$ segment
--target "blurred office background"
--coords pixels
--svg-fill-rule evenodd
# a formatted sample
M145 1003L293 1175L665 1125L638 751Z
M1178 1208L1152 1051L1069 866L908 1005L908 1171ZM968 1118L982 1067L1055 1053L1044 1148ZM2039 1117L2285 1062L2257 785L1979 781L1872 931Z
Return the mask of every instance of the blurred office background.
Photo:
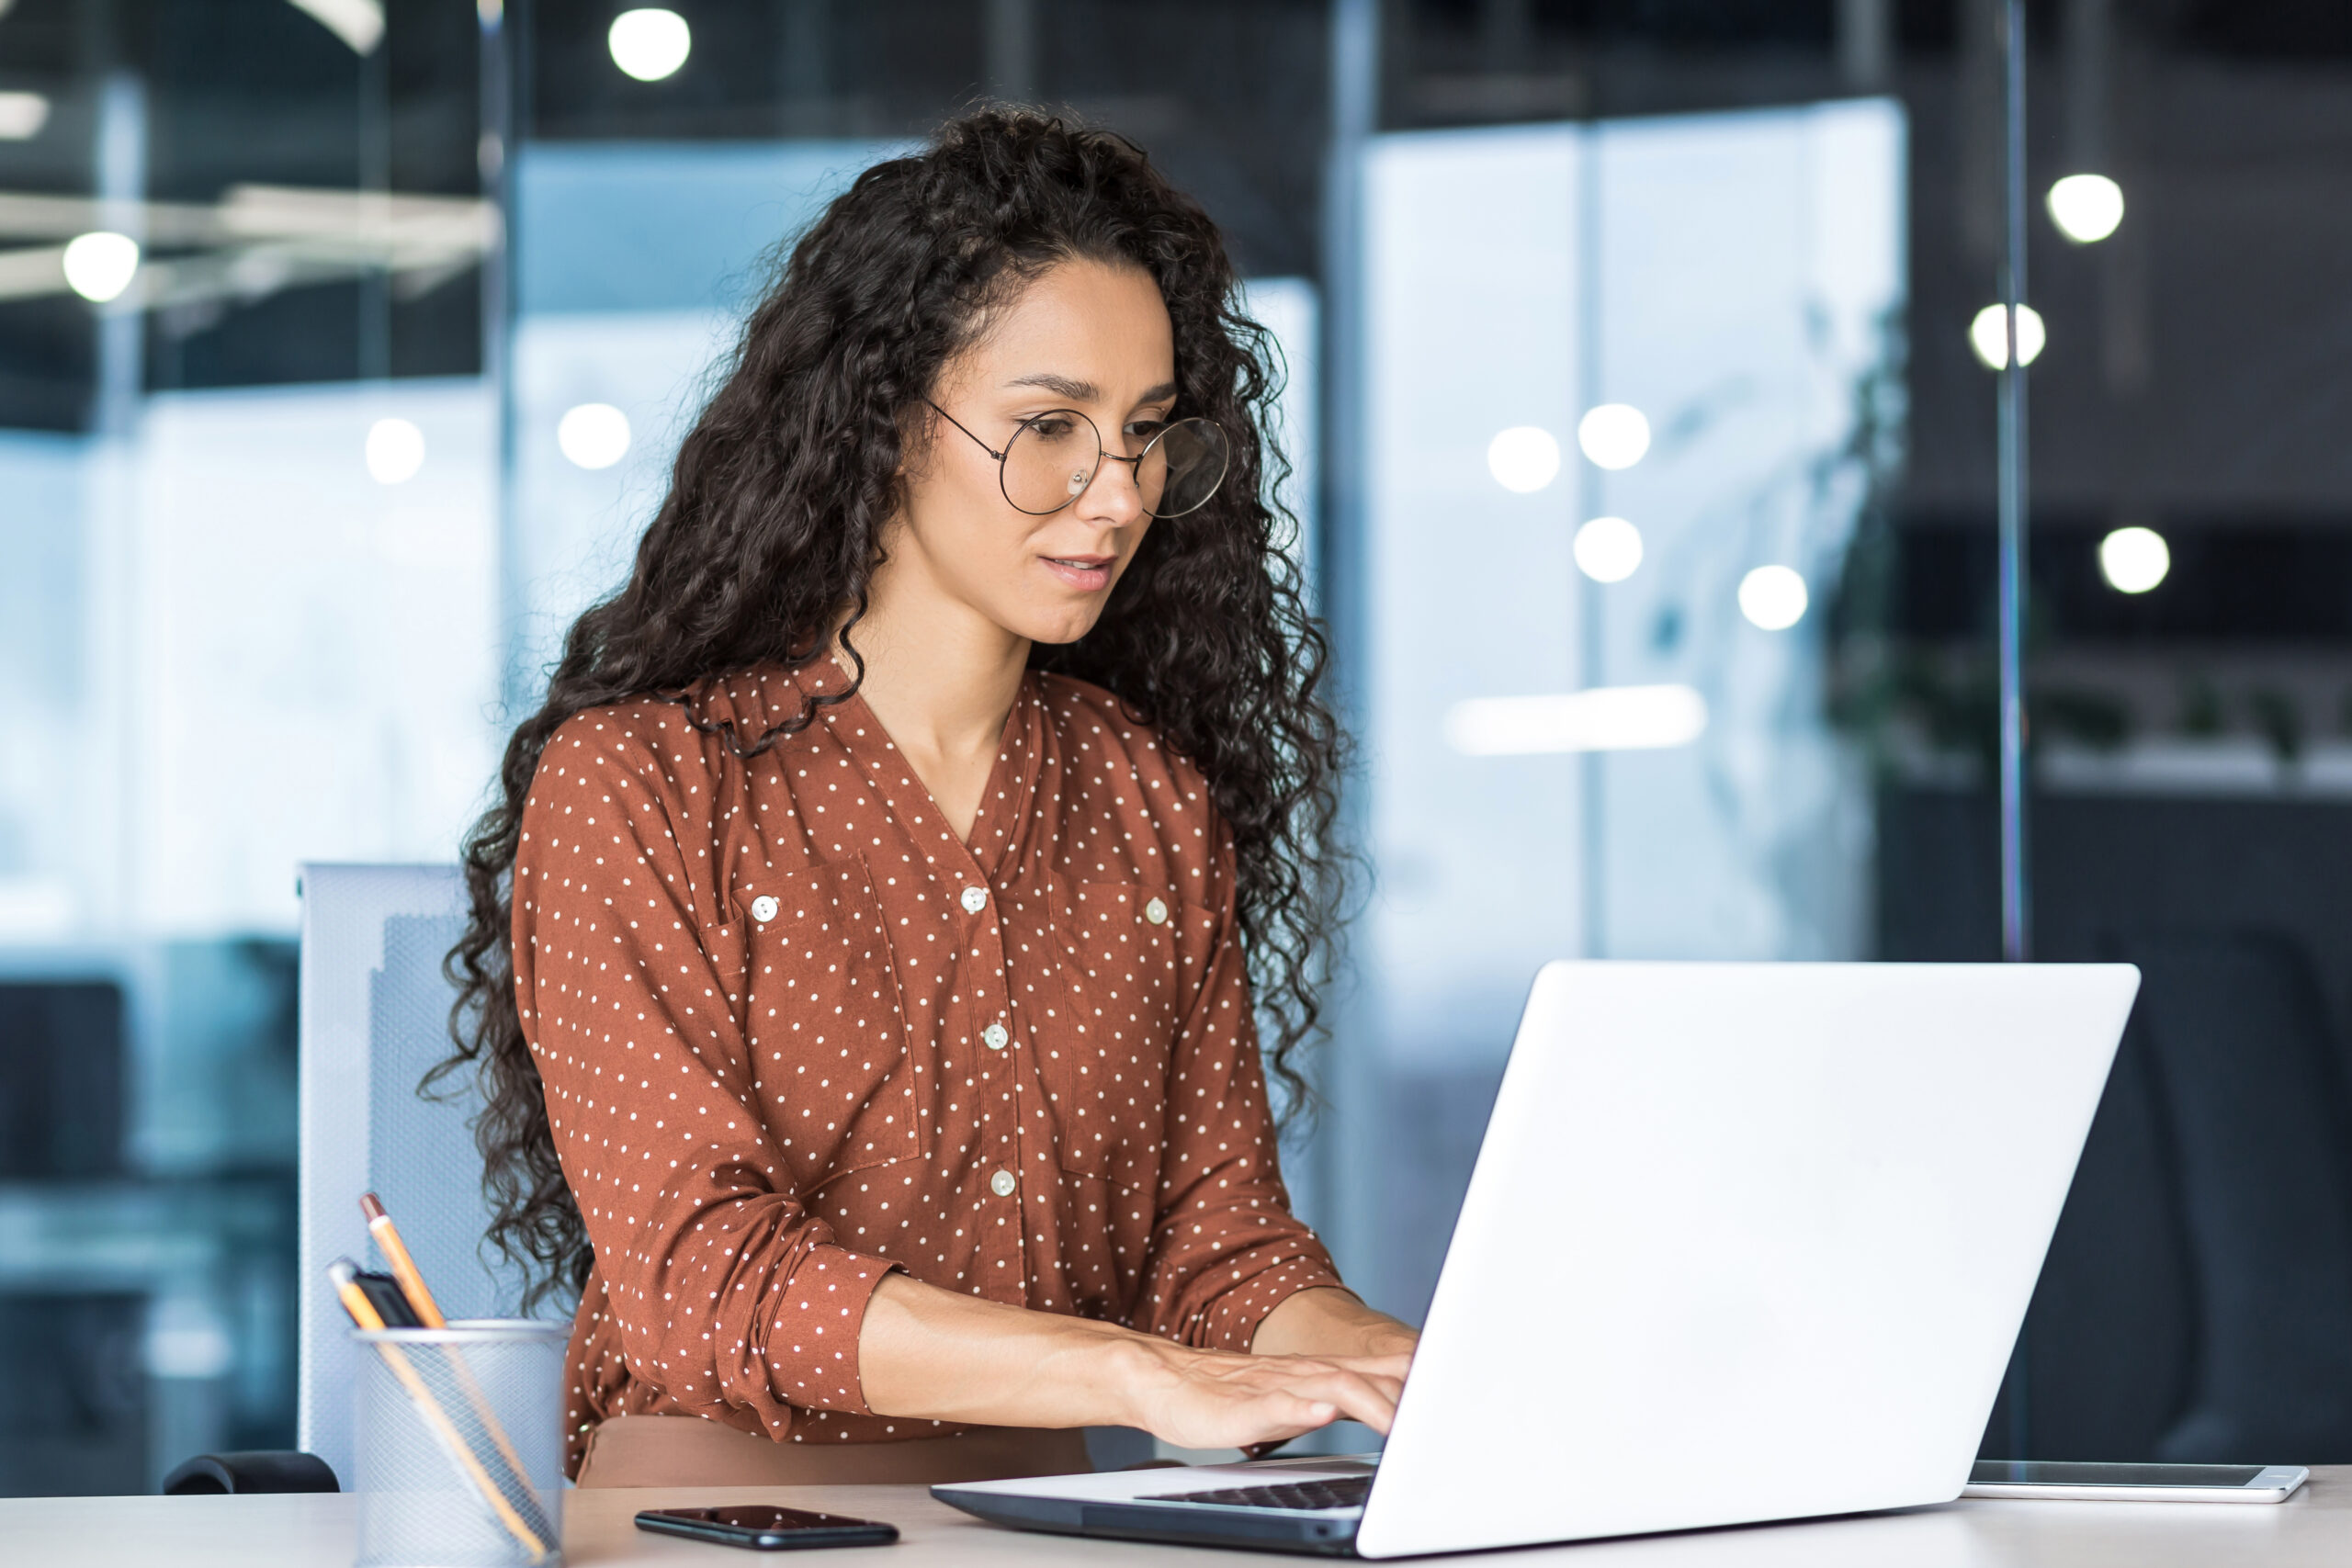
M139 1491L195 1451L293 1442L295 1302L295 867L303 861L448 861L567 619L617 580L680 433L780 243L859 169L984 96L1062 107L1144 143L1222 222L1285 360L1293 506L1365 760L1351 802L1371 874L1321 1074L1328 1109L1290 1156L1299 1197L1369 1298L1409 1316L1425 1306L1529 976L1549 956L1992 959L2002 941L1994 789L1995 419L2004 52L1996 0L696 0L629 16L613 0L0 0L0 1494ZM2059 1459L2352 1460L2352 12L2335 0L2038 0L2025 7L2030 191L2031 857L2036 955L2133 958L2150 977L1984 1451Z

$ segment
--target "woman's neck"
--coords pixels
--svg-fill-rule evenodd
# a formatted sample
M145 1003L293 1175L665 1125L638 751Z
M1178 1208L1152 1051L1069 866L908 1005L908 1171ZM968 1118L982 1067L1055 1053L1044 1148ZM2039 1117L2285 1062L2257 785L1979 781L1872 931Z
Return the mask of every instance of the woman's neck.
M968 840L1026 664L1030 643L927 583L885 569L871 586L868 613L845 633L865 665L860 693L960 839ZM845 671L855 668L838 637L833 656Z

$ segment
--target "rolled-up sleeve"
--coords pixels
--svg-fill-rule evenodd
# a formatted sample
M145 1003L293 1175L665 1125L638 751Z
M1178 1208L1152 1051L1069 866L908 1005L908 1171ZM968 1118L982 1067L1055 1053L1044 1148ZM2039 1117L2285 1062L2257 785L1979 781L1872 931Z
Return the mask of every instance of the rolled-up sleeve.
M1295 1217L1279 1171L1276 1123L1270 1109L1236 907L1233 852L1227 842L1216 860L1214 939L1175 1043L1156 1219L1135 1326L1200 1348L1247 1352L1263 1318L1290 1295L1307 1288L1341 1285L1335 1266L1313 1230Z
M728 930L711 888L713 851L706 801L672 781L676 730L649 733L607 711L568 722L546 748L525 808L514 876L514 936L518 1009L542 1078L554 1145L593 1247L612 1324L634 1377L665 1390L670 1408L786 1435L795 1407L865 1414L856 1348L866 1303L891 1263L837 1246L831 1226L806 1212L759 1114L740 1011L741 932Z

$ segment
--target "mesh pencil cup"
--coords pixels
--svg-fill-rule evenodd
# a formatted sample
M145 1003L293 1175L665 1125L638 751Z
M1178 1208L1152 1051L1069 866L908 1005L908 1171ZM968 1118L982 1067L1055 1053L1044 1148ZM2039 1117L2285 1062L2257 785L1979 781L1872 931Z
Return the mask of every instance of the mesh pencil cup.
M359 1568L554 1568L560 1563L562 1356L568 1325L523 1320L469 1320L436 1329L354 1331L361 1349L356 1397L356 1489L359 1499Z

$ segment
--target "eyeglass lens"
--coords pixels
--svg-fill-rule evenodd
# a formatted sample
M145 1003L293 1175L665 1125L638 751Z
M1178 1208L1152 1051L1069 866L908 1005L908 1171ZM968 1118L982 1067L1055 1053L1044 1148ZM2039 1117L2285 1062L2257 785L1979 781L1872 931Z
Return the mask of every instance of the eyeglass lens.
M1090 486L1104 457L1099 433L1091 422L1072 411L1054 411L1022 424L1005 451L1002 468L1005 497L1019 510L1035 514L1050 513L1069 504ZM1213 495L1224 475L1229 452L1222 429L1205 419L1179 420L1162 430L1136 466L1136 480L1146 512L1156 517L1174 516L1196 509Z

